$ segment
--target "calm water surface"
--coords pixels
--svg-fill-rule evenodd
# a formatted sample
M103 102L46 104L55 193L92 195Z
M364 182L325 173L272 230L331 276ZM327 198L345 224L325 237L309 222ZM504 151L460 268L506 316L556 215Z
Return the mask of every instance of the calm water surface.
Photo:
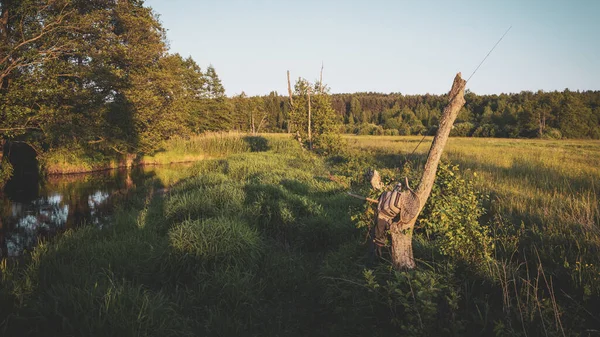
M0 259L4 257L18 257L34 247L40 239L47 239L68 229L84 225L102 227L107 225L115 202L118 195L123 196L133 187L150 179L154 179L166 171L180 170L186 165L169 165L165 166L136 167L131 170L115 170L73 175L52 176L42 179L33 173L20 174L7 185L0 195Z

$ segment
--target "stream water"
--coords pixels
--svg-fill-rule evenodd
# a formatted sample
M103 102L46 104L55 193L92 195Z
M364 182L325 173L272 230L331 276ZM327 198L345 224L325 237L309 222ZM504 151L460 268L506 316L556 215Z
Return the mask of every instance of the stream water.
M0 193L0 259L4 257L18 257L34 247L40 239L46 239L56 235L70 228L86 225L101 227L108 223L116 199L123 200L114 196L126 194L128 190L148 179L153 179L168 171L180 171L185 164L176 165L139 167L128 170L123 169L72 175L51 176L41 179L35 170L16 172L13 178Z

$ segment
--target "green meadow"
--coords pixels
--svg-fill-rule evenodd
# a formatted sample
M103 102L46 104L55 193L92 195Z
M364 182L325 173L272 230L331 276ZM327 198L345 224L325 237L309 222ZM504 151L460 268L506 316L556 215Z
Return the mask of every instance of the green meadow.
M491 335L502 336L586 336L600 333L600 208L600 141L450 138L433 192L415 228L414 247L417 268L410 271L394 271L389 261L389 246L374 254L367 242L367 229L373 219L374 206L346 195L347 191L377 197L364 180L368 168L377 168L387 184L406 177L416 186L432 138L344 135L342 150L320 156L305 150L288 135L243 136L238 134L173 140L157 156L156 162L169 162L186 155L188 160L202 159L185 169L154 177L121 198L110 223L100 229L89 225L41 243L21 261L3 260L0 266L0 335L5 336L382 336L398 335L419 336Z

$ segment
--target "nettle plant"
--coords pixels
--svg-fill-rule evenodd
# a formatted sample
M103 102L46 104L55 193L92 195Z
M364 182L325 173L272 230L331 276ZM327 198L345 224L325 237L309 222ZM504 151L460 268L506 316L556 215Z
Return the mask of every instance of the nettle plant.
M481 223L480 218L485 214L484 201L489 197L476 191L472 180L466 178L457 165L446 163L441 163L438 168L434 185L429 199L419 219L418 228L421 228L428 239L436 243L441 253L469 264L479 265L489 262L494 248L493 240L490 235L488 226Z

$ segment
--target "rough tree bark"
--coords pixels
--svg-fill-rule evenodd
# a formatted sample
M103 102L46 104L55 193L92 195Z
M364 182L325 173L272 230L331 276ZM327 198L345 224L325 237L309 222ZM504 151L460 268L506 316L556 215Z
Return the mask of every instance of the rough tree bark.
M321 71L320 72L319 89L319 93L322 94L323 94L323 78L322 80L323 70L324 64L322 63Z
M312 145L311 126L311 98L310 93L311 95L311 91L310 86L307 91L308 101L308 134L309 150L312 150Z
M396 269L411 269L415 267L412 246L412 236L415 223L418 217L431 192L435 178L439 162L454 122L460 110L465 103L464 94L466 83L461 77L461 73L458 73L455 78L451 89L449 93L449 102L443 111L438 130L431 145L421 180L415 192L420 200L419 209L416 216L411 220L404 224L398 223L392 223L390 230L392 240L392 260L393 264Z
M293 102L291 85L290 80L290 72L291 71L287 70L287 77L288 91L289 99L290 111L292 110L294 106ZM290 133L291 131L291 126L289 114L288 113L287 124L287 132Z
M288 90L289 98L290 108L293 108L294 105L293 104L292 92L290 78L290 72L291 71L287 70L287 76Z

